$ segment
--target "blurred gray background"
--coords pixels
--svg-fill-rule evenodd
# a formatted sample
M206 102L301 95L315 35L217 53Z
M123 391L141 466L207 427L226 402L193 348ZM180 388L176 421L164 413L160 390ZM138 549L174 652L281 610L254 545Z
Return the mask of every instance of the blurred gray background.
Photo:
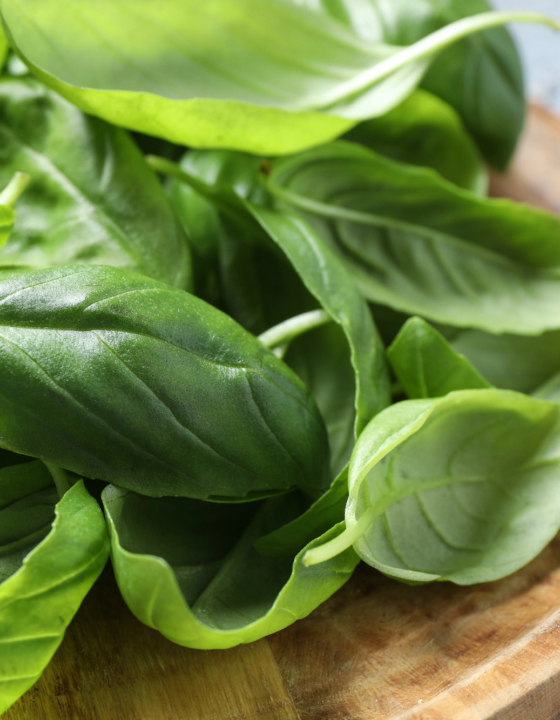
M560 34L545 26L514 24L510 29L516 40L524 61L527 91L530 100L538 103L560 114ZM560 21L560 0L489 0L496 10L520 10L541 12L554 17Z

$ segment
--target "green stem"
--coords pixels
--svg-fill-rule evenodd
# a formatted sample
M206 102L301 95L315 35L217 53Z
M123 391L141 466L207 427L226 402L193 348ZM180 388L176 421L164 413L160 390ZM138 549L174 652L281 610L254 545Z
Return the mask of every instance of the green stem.
M224 192L223 188L219 188L209 185L192 175L186 172L177 164L163 157L148 154L145 159L154 171L171 177L187 185L213 204L223 213L241 223L249 229L253 231L253 225L243 205L243 200L236 195L232 190L228 193Z
M314 310L291 318L267 330L258 337L261 342L269 348L274 348L280 346L285 346L284 353L289 343L298 336L308 331L321 326L331 321L331 317L325 310Z
M65 470L58 466L43 459L43 464L47 467L53 479L59 495L61 500L65 494L70 488L72 486Z
M346 528L342 533L333 539L325 543L306 552L303 558L303 563L306 567L318 564L326 561L338 555L353 545L366 531L375 518L369 513L365 513L356 523L351 526Z
M0 194L0 205L8 206L13 209L17 201L25 189L30 180L30 176L28 174L20 172L16 172L7 186Z
M205 196L209 193L210 187L195 177L186 172L175 163L165 158L154 155L147 155L145 159L148 164L154 171L174 178L192 187Z

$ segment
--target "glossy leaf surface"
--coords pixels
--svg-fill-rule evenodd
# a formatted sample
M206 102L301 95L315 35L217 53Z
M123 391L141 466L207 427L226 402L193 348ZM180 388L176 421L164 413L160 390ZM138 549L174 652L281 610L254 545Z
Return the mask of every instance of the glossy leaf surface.
M392 344L388 349L387 354L393 370L404 391L410 399L439 397L457 390L488 388L492 386L477 371L465 357L457 353L438 331L420 318L416 317L407 321Z
M42 463L1 451L0 494L0 714L37 681L62 640L66 629L85 596L103 568L109 554L109 544L103 516L98 505L88 494L81 481L70 489L60 502L51 478Z
M0 352L2 359L0 430L2 444L9 449L45 459L89 478L111 481L152 496L171 495L221 499L249 499L299 486L316 495L329 485L327 437L322 419L310 395L296 375L257 340L228 317L192 295L134 273L101 266L75 267L29 272L5 272L0 279Z
M176 0L165 0L155 5L147 0L103 0L70 5L63 0L1 0L0 9L10 42L38 77L81 108L114 123L194 147L225 147L280 155L327 141L349 129L352 120L380 115L395 106L413 91L439 52L468 34L515 19L544 20L530 14L487 13L451 26L409 48L366 42L327 16L277 0L212 0L203 4L190 0L183 0L178 13Z
M345 136L348 140L358 143L395 160L434 169L443 177L457 185L481 195L485 195L488 187L488 177L478 148L465 129L458 114L447 104L435 96L418 89L398 106L384 115L359 124Z
M265 200L257 179L259 159L234 153L214 152L196 152L187 154L182 165L190 174L206 184L205 197L189 186L177 183L172 186L172 197L200 258L206 252L206 267L217 256L217 279L224 308L253 332L258 332L298 314L320 306L332 318L333 324L314 330L292 342L285 358L310 389L325 420L329 434L333 473L337 475L349 459L355 436L373 416L389 403L389 383L383 347L366 304L338 259L306 223L295 217L272 211L263 206ZM237 206L237 217L230 216L225 205L227 197ZM248 200L244 203L227 195L229 190Z
M349 471L349 500L346 512L346 543L340 535L339 543L342 548L351 540L359 555L370 564L390 576L409 582L449 579L459 584L470 584L498 579L517 570L531 560L556 534L560 525L560 503L557 490L560 455L560 429L557 405L513 392L492 389L455 392L438 399L399 402L373 419L358 440Z
M305 507L300 496L292 494L259 503L217 505L189 499L149 498L110 486L103 494L112 545L112 555L118 584L125 600L134 614L143 622L178 644L202 649L225 648L256 640L281 629L306 616L347 581L359 559L352 548L319 568L305 568L301 560L306 549L338 534L343 524L329 525L310 543L294 555L271 558L259 554L253 545L255 539L297 516Z
M252 205L251 211L263 227L286 254L306 286L344 332L350 348L350 355L356 378L356 434L360 432L369 420L389 403L388 379L382 345L367 307L354 284L333 253L307 223L296 217L272 211Z
M558 301L560 297L560 220L551 214L506 200L486 200L455 187L428 170L391 161L353 143L338 142L276 162L267 186L282 206L300 212L340 256L368 299L404 312L460 327L475 327L496 333L505 332L534 335L559 326Z
M40 267L69 264L104 264L128 268L182 288L191 286L190 252L184 234L157 179L126 132L84 114L72 105L31 79L6 79L0 83L0 186L6 185L16 170L28 173L32 181L19 201L15 230L10 240L0 253L0 265L20 265Z

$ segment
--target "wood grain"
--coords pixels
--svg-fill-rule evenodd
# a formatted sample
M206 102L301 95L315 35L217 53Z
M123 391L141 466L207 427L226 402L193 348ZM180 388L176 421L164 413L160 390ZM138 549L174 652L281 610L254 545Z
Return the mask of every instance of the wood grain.
M166 720L244 720L249 717L264 720L297 720L298 715L286 690L268 643L264 640L227 651L196 651L177 646L137 621L125 605L118 592L112 572L108 567L94 587L68 631L65 640L39 682L2 717L6 720Z
M263 641L226 651L197 651L178 647L136 621L120 598L110 571L105 571L71 625L64 642L39 683L3 716L4 720L560 720L560 538L556 540L529 566L503 581L464 588L445 583L413 588L391 581L366 566L360 566L350 582L308 618ZM492 175L491 193L508 196L560 213L560 122L540 109L533 109L516 160L507 176Z

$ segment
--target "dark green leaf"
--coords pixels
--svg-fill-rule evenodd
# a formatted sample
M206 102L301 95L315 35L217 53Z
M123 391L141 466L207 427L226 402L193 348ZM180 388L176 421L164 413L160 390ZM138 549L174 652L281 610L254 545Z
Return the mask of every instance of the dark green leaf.
M230 500L249 499L299 486L316 495L329 485L327 437L322 419L310 395L296 375L257 340L227 316L186 292L130 272L102 266L76 267L29 272L4 272L0 279L0 352L3 370L0 381L0 443L9 449L44 459L89 478L106 480L154 496L171 495Z
M330 441L333 474L337 475L349 459L355 437L374 414L389 403L389 383L383 348L365 302L337 258L307 224L295 217L268 210L264 193L257 180L259 158L219 151L189 153L181 165L198 180L206 182L203 199L192 187L183 191L175 183L172 193L189 235L197 238L192 245L200 247L217 267L217 279L224 308L245 326L256 332L319 306L331 317L336 327L322 327L292 342L285 359L309 387L326 422ZM244 205L230 193L233 189L241 198L249 198ZM228 211L236 199L238 204L235 217Z
M298 554L304 547L331 528L342 522L348 495L348 466L346 466L334 481L329 489L305 511L293 520L273 531L257 539L254 544L259 553L268 557L280 557Z
M407 321L388 350L387 354L395 375L409 398L430 398L442 396L457 390L488 388L492 386L477 371L464 356L458 354L438 331L420 318L414 317Z
M342 529L341 523L316 539L295 555L277 558L264 557L252 547L255 539L298 516L307 505L297 493L259 503L232 505L217 505L189 499L148 498L110 486L104 492L104 502L112 543L113 561L118 584L125 600L134 614L143 622L178 644L204 649L225 648L256 640L277 631L306 616L347 581L359 559L351 549L319 568L305 568L301 562L305 550L337 535Z

